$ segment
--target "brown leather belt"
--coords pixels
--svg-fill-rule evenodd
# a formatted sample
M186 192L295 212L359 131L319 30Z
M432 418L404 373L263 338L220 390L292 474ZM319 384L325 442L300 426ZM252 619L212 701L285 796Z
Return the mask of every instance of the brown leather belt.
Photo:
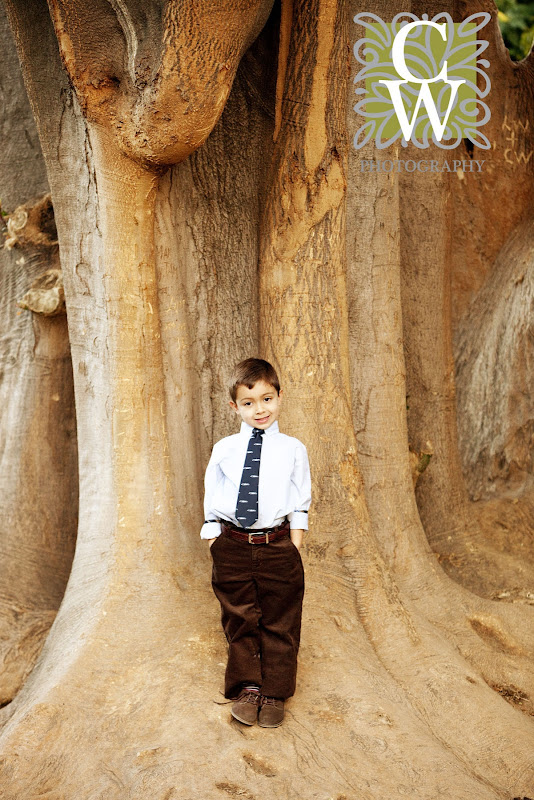
M268 544L289 535L290 529L289 521L285 521L283 524L272 528L256 529L240 529L230 523L222 522L222 533L227 536L238 541L248 542L250 544Z

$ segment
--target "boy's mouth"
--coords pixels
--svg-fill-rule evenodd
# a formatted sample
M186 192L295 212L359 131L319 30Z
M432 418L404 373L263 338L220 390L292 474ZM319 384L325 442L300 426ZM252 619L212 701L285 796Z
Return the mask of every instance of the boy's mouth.
M256 419L255 422L260 424L265 422L269 419L269 415L266 415L266 416L259 419Z

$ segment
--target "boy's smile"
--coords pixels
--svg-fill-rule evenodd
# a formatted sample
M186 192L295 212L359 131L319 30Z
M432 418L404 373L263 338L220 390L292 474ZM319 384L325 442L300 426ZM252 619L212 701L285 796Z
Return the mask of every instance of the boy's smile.
M280 410L282 389L279 395L275 388L263 380L256 382L251 389L244 385L238 385L235 403L230 400L230 405L248 425L264 430L270 427L278 418Z

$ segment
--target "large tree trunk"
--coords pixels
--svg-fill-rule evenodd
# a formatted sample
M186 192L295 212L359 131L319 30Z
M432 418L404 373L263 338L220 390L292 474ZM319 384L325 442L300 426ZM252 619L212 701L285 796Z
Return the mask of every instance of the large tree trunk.
M2 8L0 23L0 38L3 56L0 92L3 100L0 110L4 143L0 153L0 179L2 204L7 224L4 234L6 246L0 250L0 700L0 706L10 702L33 667L62 598L72 562L77 522L77 459L72 370L64 303L43 305L54 293L60 301L59 294L39 278L59 263L53 212L48 194L48 184L37 132L24 88L13 40ZM20 307L35 280L42 286Z
M523 159L532 146L526 121L532 119L534 108L532 85L534 64L532 56L520 64L511 63L496 24L484 30L489 46L485 55L491 63L491 120L485 129L493 148L478 155L486 159L485 173L448 174L440 187L425 174L421 180L406 182L401 194L403 212L400 230L416 232L404 237L403 320L407 366L408 429L411 447L418 453L430 441L434 454L415 491L421 516L430 543L449 574L485 597L526 598L534 589L533 569L525 569L524 537L532 527L532 444L531 433L534 417L529 384L528 360L532 347L527 330L531 313L528 273L524 285L520 281L522 254L530 251L529 229L524 224L514 231L531 209L534 187L533 170ZM493 9L489 3L469 4L468 13ZM506 314L507 336L503 336L499 316ZM487 304L485 327L480 324L481 305ZM499 480L498 461L507 480L505 488ZM469 499L494 498L492 503L470 503ZM495 354L494 336L499 337L500 357ZM509 271L518 279L517 289L512 286ZM495 369L482 366L498 359ZM481 402L480 394L489 393L488 402ZM512 515L518 524L516 531L509 520ZM527 395L516 409L516 398ZM418 212L425 223L417 227ZM518 516L514 503L523 509ZM507 593L514 586L519 592ZM456 380L459 394L456 404ZM497 257L503 247L504 257Z
M223 21L175 14L178 3L159 16L156 2L144 18L137 3L99 4L86 16L81 3L51 3L60 49L77 95L37 85L41 57L58 82L62 78L52 24L41 3L9 0L10 13L39 125L56 211L73 359L80 463L80 520L76 553L67 591L38 663L18 695L3 711L0 770L7 800L25 800L46 794L58 798L223 797L431 797L508 799L533 793L532 609L526 605L497 604L450 580L436 560L419 519L409 463L406 372L414 402L423 408L428 388L413 369L410 355L418 341L422 367L442 388L431 419L447 435L436 480L456 492L446 477L457 464L450 304L451 249L446 246L427 277L409 266L403 237L415 239L420 220L405 207L438 194L423 246L447 241L452 210L446 187L420 182L416 192L392 175L362 175L350 142L354 86L347 77L349 46L358 36L350 17L360 9L344 0L285 0L238 68L239 60L265 20L270 4L224 7ZM225 380L235 359L259 352L279 367L286 394L283 427L308 445L314 481L314 502L306 548L307 586L298 690L283 727L275 732L237 726L216 690L223 678L224 650L215 598L210 593L208 556L200 542L202 472L213 441L229 432ZM436 352L420 341L407 285L428 297L432 280L437 297ZM279 25L280 39L275 100L273 55ZM188 106L172 105L173 84ZM39 54L32 51L33 31L41 31ZM372 7L386 18L390 3ZM235 77L224 115L216 122ZM225 70L209 72L224 56Z

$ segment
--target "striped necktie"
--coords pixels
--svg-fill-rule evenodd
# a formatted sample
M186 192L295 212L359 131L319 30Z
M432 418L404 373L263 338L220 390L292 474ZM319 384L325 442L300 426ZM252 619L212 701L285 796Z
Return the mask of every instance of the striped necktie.
M258 519L258 497L259 473L262 444L262 437L265 431L254 427L248 445L240 485L236 509L236 518L243 528L247 528L253 525Z

